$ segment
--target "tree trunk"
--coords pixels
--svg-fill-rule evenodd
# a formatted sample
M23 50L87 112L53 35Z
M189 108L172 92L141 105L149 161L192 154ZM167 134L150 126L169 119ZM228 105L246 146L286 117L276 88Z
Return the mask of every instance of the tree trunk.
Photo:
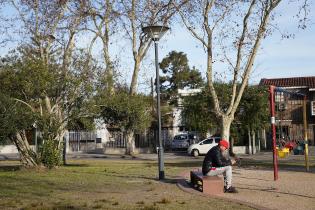
M262 130L262 137L265 151L267 149L267 145L266 136L266 132L264 127Z
M250 154L252 154L252 145L251 134L249 126L248 129L248 137L249 141L248 152Z
M226 140L229 141L230 133L230 127L233 120L234 119L228 116L222 116L221 121L221 138Z
M253 145L252 154L256 154L256 143L255 140L256 142L255 134L255 130L252 130L252 139Z
M11 139L14 143L15 144L20 155L21 160L20 160L23 166L28 168L32 167L36 167L39 165L37 159L37 154L31 149L26 137L25 130L18 132L13 136L12 135Z
M257 134L258 144L258 152L262 151L261 150L261 133L262 135L261 130L258 130Z
M136 94L137 90L137 85L138 75L140 68L140 62L138 58L133 61L135 61L134 65L133 76L132 74L132 79L130 87L130 95L132 95Z
M235 138L231 137L230 142L230 147L229 152L231 156L234 156L235 155L233 150L234 144L234 139Z
M127 130L126 134L127 142L126 154L129 155L133 155L135 152L135 144L134 135L134 131L130 130Z

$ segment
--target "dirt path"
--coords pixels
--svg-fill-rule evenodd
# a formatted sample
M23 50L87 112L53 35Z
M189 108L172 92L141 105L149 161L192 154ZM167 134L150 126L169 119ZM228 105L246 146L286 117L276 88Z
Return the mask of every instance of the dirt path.
M279 171L279 180L275 181L273 179L273 170L264 170L252 168L237 168L233 170L233 185L238 189L239 193L235 194L223 194L222 197L228 199L235 200L246 203L250 203L259 206L265 207L269 209L290 210L315 210L315 173L284 171ZM188 173L185 173L185 178L189 180Z

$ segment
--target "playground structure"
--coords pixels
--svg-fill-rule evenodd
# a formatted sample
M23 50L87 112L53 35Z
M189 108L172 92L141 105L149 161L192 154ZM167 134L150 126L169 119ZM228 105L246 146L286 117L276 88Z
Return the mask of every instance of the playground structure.
M305 157L305 163L306 171L309 171L308 154L308 139L307 128L306 101L306 95L297 91L289 91L289 90L273 86L269 86L270 100L270 106L271 122L272 136L273 154L274 176L274 180L278 180L278 157L284 157L288 155L290 151L294 150L294 154L300 154L304 153ZM295 116L294 120L299 121L303 121L303 129L293 128L293 119L292 115L296 115ZM286 110L290 109L290 114L286 111ZM302 135L301 130L303 130L303 138Z

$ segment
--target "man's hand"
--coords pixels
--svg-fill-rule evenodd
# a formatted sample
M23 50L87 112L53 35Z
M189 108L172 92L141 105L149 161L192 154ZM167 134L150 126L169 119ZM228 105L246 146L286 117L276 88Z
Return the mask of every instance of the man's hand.
M237 162L236 161L233 157L231 160L232 165L233 165Z
M241 159L236 157L232 157L234 158L231 158L231 161L232 165L237 165L239 168L241 165Z

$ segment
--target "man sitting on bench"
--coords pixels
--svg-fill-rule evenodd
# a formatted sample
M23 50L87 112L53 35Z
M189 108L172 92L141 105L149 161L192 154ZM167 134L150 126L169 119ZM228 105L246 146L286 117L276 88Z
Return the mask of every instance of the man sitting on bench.
M202 168L202 172L204 176L214 176L218 175L223 174L224 178L224 192L229 193L237 193L237 190L233 187L232 186L232 166L236 161L230 159L228 154L229 142L223 139L222 139L217 146L214 147L209 150L204 159Z

